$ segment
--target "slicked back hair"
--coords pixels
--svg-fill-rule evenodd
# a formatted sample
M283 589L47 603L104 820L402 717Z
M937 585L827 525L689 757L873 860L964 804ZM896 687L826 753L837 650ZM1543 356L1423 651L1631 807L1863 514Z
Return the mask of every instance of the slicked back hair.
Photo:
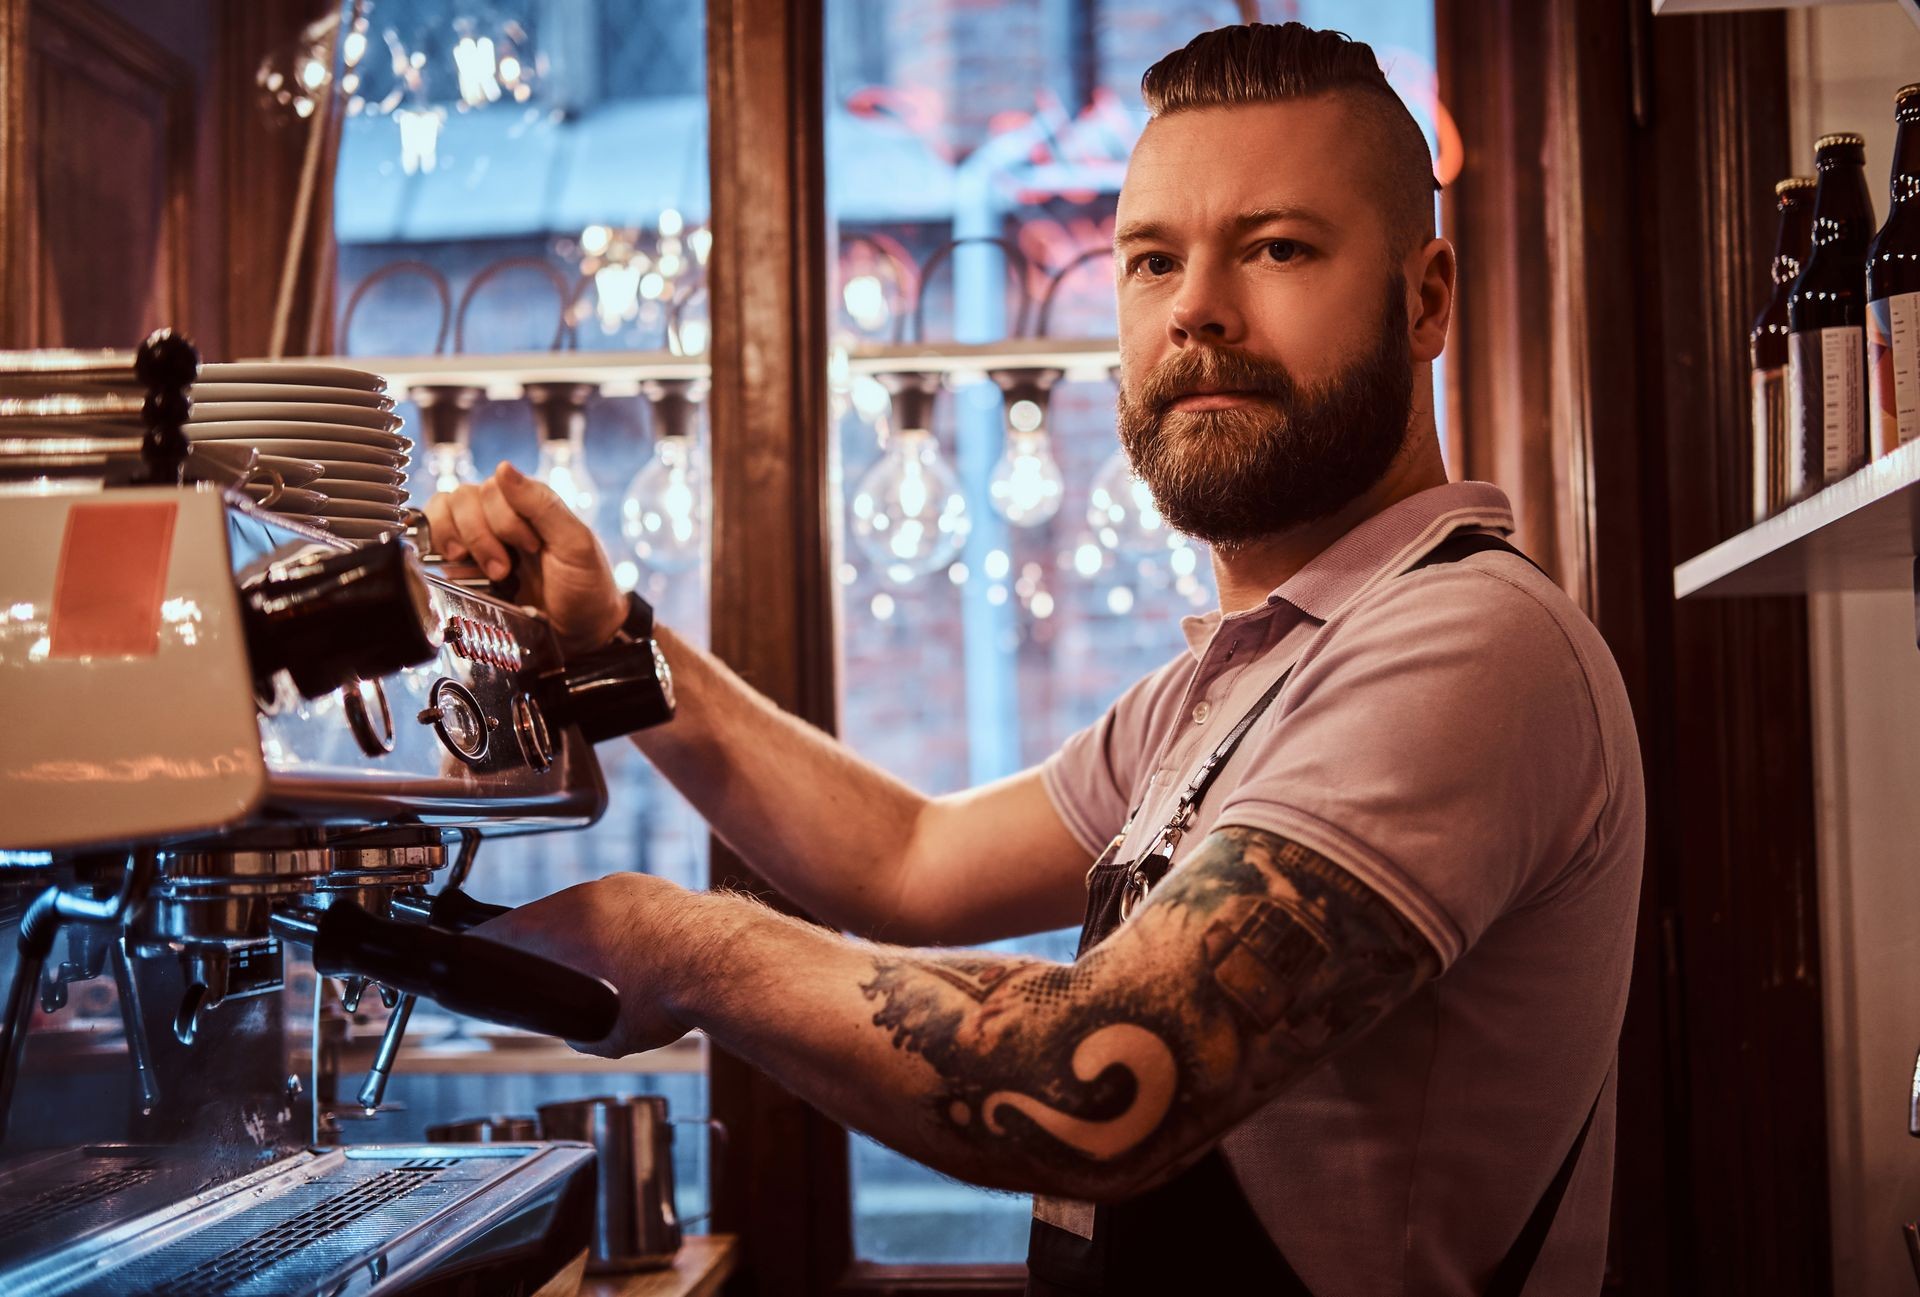
M1282 102L1339 94L1351 105L1378 178L1378 190L1395 256L1405 255L1432 237L1435 183L1431 151L1416 121L1386 79L1370 46L1340 33L1291 22L1280 24L1248 23L1207 31L1149 67L1142 80L1142 95L1153 119L1193 110Z

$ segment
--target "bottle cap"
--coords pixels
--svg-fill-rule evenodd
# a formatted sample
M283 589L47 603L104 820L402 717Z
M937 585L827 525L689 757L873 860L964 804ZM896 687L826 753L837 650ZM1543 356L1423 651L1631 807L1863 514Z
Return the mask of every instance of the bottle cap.
M1920 83L1914 83L1903 86L1894 93L1894 103L1898 105L1915 96L1920 96Z
M1853 132L1837 132L1820 136L1815 145L1816 153L1832 148L1851 146L1864 148L1865 142L1864 136Z
M1809 190L1816 187L1816 180L1811 177L1796 176L1783 179L1777 182L1774 188L1775 196L1784 196L1789 193L1801 190Z

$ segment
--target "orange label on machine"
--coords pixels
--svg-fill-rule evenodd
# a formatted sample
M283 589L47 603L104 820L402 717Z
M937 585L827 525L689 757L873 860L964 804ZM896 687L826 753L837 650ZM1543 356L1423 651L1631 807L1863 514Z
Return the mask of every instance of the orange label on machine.
M51 657L151 657L158 652L161 611L178 505L173 502L104 502L76 503L68 513L59 559L49 629Z

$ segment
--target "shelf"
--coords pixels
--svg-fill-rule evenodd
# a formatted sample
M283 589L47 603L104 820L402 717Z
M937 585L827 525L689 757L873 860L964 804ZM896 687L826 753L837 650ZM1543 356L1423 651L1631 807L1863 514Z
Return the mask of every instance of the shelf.
M1048 368L1064 370L1067 381L1103 380L1119 363L1117 344L1113 339L1073 340L1043 338L1008 340L985 344L933 344L867 345L849 351L848 368L852 373L945 373L956 382L983 379L989 370L1016 368Z
M579 1053L557 1039L534 1036L501 1048L484 1044L450 1047L434 1043L403 1043L394 1068L394 1075L627 1075L700 1074L708 1069L705 1037L696 1032L669 1046L613 1060ZM378 1042L377 1035L351 1040L342 1051L339 1064L343 1073L363 1074L372 1061ZM304 1046L295 1051L294 1069L304 1074L309 1062Z
M1745 11L1816 8L1867 3L1875 0L1650 0L1655 16L1666 16ZM1916 26L1920 26L1920 0L1896 0Z
M1798 594L1826 591L1914 588L1913 562L1920 535L1920 442L1911 442L1802 502L1684 562L1675 569L1674 584L1676 598Z
M733 1235L687 1235L671 1267L661 1270L629 1274L587 1275L578 1288L579 1297L714 1297L736 1266L739 1249L737 1237Z
M642 382L651 379L696 379L708 376L710 367L704 356L682 356L666 352L587 351L418 356L324 356L299 358L300 363L335 365L382 374L396 391L425 386L467 386L483 388L492 399L515 399L532 383L590 383L609 396L638 394ZM850 350L847 361L850 373L942 373L957 383L984 379L989 370L1004 368L1057 368L1071 381L1103 379L1118 362L1117 344L1113 339L1075 340L1042 338L1007 340L984 344L868 344Z

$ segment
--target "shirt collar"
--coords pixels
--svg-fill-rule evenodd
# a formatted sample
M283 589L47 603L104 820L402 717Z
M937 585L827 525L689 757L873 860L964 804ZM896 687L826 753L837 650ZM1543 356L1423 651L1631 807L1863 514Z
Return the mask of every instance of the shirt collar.
M1380 581L1399 575L1452 533L1464 527L1509 534L1515 526L1511 505L1503 490L1489 483L1466 481L1437 486L1398 501L1354 526L1269 594L1264 605L1225 618L1234 622L1266 616L1283 601L1319 622L1330 620L1346 603ZM1217 609L1204 615L1183 618L1181 627L1191 651L1198 658L1224 619Z

